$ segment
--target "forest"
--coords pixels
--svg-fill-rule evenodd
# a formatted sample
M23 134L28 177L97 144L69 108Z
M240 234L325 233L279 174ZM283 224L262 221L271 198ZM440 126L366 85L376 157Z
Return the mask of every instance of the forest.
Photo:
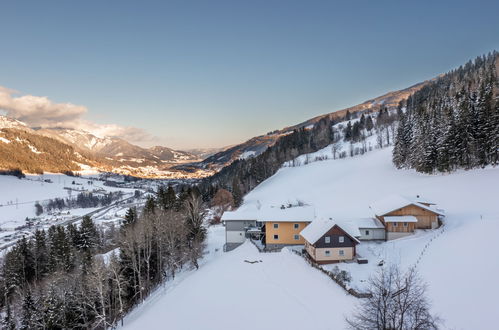
M206 233L203 223L205 207L198 193L194 189L177 197L172 188L160 187L154 196L150 196L141 212L134 208L128 210L121 226L105 230L95 224L90 217L85 217L79 225L53 226L45 230L39 228L31 238L23 238L5 254L0 279L0 306L3 312L2 329L104 329L118 325L123 317L162 283L175 277L178 272L191 267L198 268L198 261L202 255Z
M460 168L465 169L479 168L488 165L498 165L499 158L499 52L494 52L485 56L481 56L459 68L439 77L407 99L406 110L400 118L393 153L393 162L397 168L412 168L424 173L445 172L453 171Z

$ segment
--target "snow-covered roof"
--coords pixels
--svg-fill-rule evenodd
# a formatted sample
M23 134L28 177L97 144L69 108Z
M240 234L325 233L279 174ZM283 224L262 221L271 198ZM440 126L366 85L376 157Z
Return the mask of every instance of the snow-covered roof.
M317 219L304 228L300 233L303 238L312 244L316 243L320 238L336 225L342 229L349 236L358 243L360 243L358 239L355 236L355 229L358 233L358 227L349 225L348 223L344 223L340 224L330 219Z
M256 216L256 212L241 211L237 210L235 211L225 211L221 217L221 221L236 221L253 220L257 220Z
M299 206L283 208L270 206L271 207L261 207L260 209L254 208L241 208L235 211L228 211L224 213L221 219L223 221L234 221L255 220L261 222L312 222L315 217L315 211L313 207L309 206Z
M414 216L385 216L384 219L385 222L408 222L408 223L412 222L416 223L418 221L416 217Z
M377 229L384 229L384 226L378 219L374 218L360 218L356 220L356 225L357 223L358 228Z
M433 206L427 206L418 202L415 198L414 200L398 195L393 195L386 198L371 204L370 207L376 215L381 216L403 207L410 205L414 205L432 212L440 215L444 214ZM425 203L429 203L426 200Z

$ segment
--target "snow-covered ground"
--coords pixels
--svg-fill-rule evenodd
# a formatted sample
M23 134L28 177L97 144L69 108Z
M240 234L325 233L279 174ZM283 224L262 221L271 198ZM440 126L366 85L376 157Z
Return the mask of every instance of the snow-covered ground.
M129 316L125 319L124 329L170 329L183 330L204 329L208 330L223 329L339 329L336 325L343 324L344 315L349 313L356 301L353 297L349 296L330 279L308 265L303 259L288 251L262 254L249 242L233 251L222 254L221 249L225 241L224 227L211 227L209 235L208 255L199 270L184 273L172 283L167 283L164 288L159 289L144 305L140 306ZM259 261L254 264L246 261Z
M104 182L87 177L73 177L60 174L46 174L42 175L27 175L24 179L19 179L13 176L0 176L0 250L12 245L15 241L23 236L29 236L36 228L45 228L55 224L65 224L69 222L78 222L81 216L94 212L91 217L99 224L108 224L121 221L126 209L140 201L130 200L117 206L110 206L102 209L98 208L87 208L65 209L61 211L48 212L45 208L41 216L36 216L35 204L39 202L44 208L49 199L60 198L75 198L80 192L91 192L97 195L114 191L120 191L124 192L123 199L133 196L134 190L129 188L105 186ZM31 228L26 226L26 218L33 219Z
M496 252L499 248L499 241L495 237L499 230L499 167L456 172L451 174L426 175L410 170L396 170L391 163L391 148L372 151L360 156L311 162L307 165L283 168L275 175L264 182L246 196L243 208L250 208L259 205L278 205L302 201L315 207L317 216L340 220L371 216L370 204L389 195L396 194L411 196L419 195L435 202L446 211L445 226L437 230L418 231L414 236L384 243L361 243L357 253L369 259L369 264L342 263L337 266L350 271L353 278L352 287L365 288L365 280L378 269L377 262L398 263L403 267L416 264L422 276L429 286L428 292L434 311L445 320L444 328L461 329L496 329L495 311L499 310L499 286L496 282L499 275L499 259ZM144 305L138 308L126 321L125 329L159 329L167 327L174 329L341 329L345 327L344 316L351 312L357 300L348 295L327 277L309 266L297 256L288 252L259 254L252 245L246 244L216 259L211 258L197 271L184 273L178 283L169 284ZM328 148L318 153L327 154L332 149ZM243 261L263 261L250 264ZM224 243L221 235L219 247Z
M358 248L358 254L369 259L368 266L349 263L338 264L340 268L351 272L353 279L352 286L362 289L368 277L376 271L378 262L383 259L388 263L398 263L404 266L414 265L419 259L418 268L429 286L429 296L433 303L434 309L446 322L446 327L457 329L496 329L495 311L499 310L499 287L496 283L499 273L499 259L496 254L499 244L495 234L499 231L499 167L456 172L451 174L426 175L410 170L396 170L391 163L391 148L366 153L365 155L342 159L320 161L297 167L285 167L246 196L243 207L268 204L279 205L299 200L314 206L318 215L339 220L371 216L370 203L389 195L398 194L411 196L420 195L435 202L446 211L445 226L439 230L418 231L415 236L384 243L362 243ZM474 311L470 315L470 305Z
M56 198L64 198L75 197L80 191L86 191L101 190L107 192L120 190L126 193L132 193L134 190L104 186L102 181L91 180L83 177L72 177L60 174L45 174L43 175L29 175L24 179L19 179L13 176L0 176L0 227L6 229L10 229L24 224L26 217L34 217L36 210L34 204L38 202L43 205L45 200ZM85 209L81 210L71 210L71 214L78 215L91 211L91 209ZM49 180L52 182L46 182L43 180Z

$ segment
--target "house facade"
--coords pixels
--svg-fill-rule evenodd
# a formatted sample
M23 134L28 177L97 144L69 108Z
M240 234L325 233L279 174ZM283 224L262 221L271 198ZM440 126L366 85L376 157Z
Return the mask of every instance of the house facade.
M265 244L267 250L278 250L285 246L298 245L303 245L305 242L303 238L299 233L314 219L309 219L311 220L297 222L279 221L271 221L265 222Z
M338 224L331 220L321 220L313 222L301 232L301 234L305 242L305 249L312 260L320 264L336 263L341 261L352 260L356 255L356 245L360 243L359 240L349 233Z
M224 213L221 220L225 226L226 236L226 241L225 250L230 251L245 242L247 238L252 238L261 242L266 250L280 250L283 246L303 245L304 241L299 233L315 218L315 210L309 206L300 206L290 207L278 206L280 207L242 208L236 211L229 211Z
M412 199L399 196L392 196L381 201L375 203L370 207L374 212L376 218L384 225L386 232L386 239L389 240L398 238L413 234L416 229L433 229L438 228L440 219L445 215L442 210L436 208L434 203L427 201L418 201L418 199Z
M358 227L359 232L359 236L355 237L362 241L367 241L386 240L386 231L385 226L378 218L372 217L374 218L362 218L357 220L356 223Z

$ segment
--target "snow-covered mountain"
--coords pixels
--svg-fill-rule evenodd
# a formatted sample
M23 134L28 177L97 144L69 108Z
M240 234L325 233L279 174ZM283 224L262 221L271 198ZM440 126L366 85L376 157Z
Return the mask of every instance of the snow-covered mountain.
M11 128L18 129L29 130L28 126L24 123L15 119L0 115L0 129L5 128Z
M172 166L188 162L199 161L199 157L187 152L174 150L166 147L158 146L147 149L132 144L122 139L113 137L100 137L83 130L63 128L30 128L25 123L0 115L0 155L4 155L0 164L1 169L17 168L27 171L78 171L82 165L99 170L146 177L163 177L174 178L201 177L211 174L211 172L200 170L186 172L180 169L171 169ZM65 150L66 157L52 159L53 153L45 151L52 148L59 150Z

